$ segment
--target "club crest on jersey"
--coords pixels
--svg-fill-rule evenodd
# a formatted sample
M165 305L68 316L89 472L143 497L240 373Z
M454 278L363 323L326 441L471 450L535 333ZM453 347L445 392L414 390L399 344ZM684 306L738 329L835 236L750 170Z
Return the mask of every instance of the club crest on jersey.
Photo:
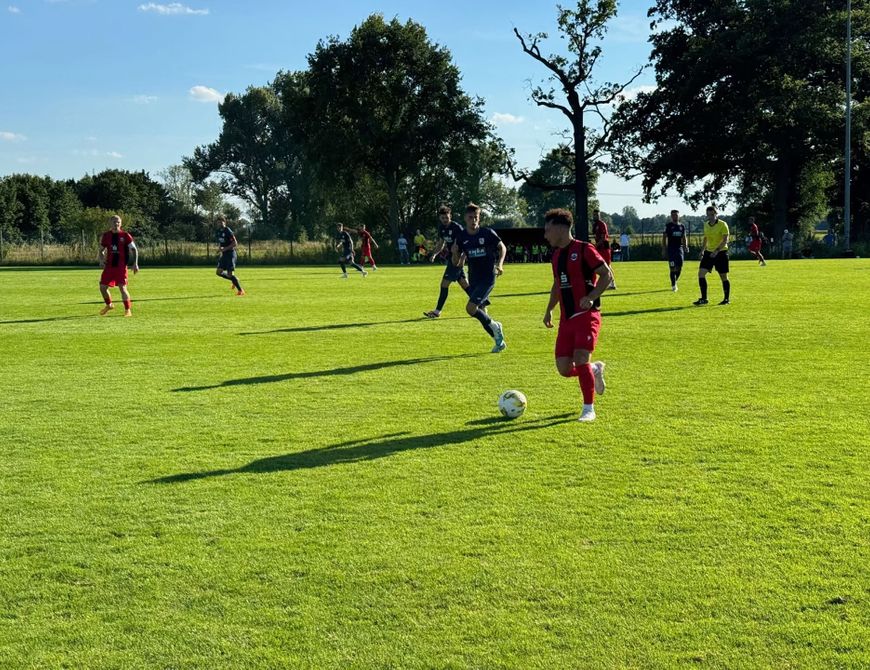
M572 252L570 256L570 260L572 261L576 261L578 257L578 255L576 252Z
M481 237L479 239L479 244L484 244L484 239L485 238Z

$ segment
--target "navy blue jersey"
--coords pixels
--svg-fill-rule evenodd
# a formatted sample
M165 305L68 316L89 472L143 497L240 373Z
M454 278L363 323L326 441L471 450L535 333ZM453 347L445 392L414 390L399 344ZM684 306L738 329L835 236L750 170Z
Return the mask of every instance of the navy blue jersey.
M235 240L235 236L232 230L228 227L222 227L217 231L216 238L218 244L221 248L229 246Z
M669 251L677 251L683 248L686 233L684 224L674 224L672 221L666 224L665 232L665 236L667 240L667 247Z
M445 248L449 251L452 247L453 243L457 240L459 235L463 232L464 229L458 222L452 221L445 226L443 225L439 226L438 233L439 238L445 241Z
M351 254L353 250L353 241L349 231L343 230L338 237L339 242L342 244L342 250L345 255Z
M498 255L498 246L501 241L496 232L490 228L478 228L473 234L463 229L456 239L460 252L465 254L472 282L484 281L496 277L494 268Z

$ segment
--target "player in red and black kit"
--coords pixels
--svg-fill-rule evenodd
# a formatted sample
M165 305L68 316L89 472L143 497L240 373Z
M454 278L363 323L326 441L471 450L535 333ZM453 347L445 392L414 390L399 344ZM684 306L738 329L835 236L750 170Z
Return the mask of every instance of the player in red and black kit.
M361 241L361 257L360 264L364 267L367 257L374 272L378 270L372 255L372 245L377 249L378 245L371 235L366 229L366 225L364 223L357 231Z
M611 270L594 245L572 238L573 217L569 211L562 209L552 209L545 213L545 238L554 249L552 264L554 280L547 309L543 321L546 328L552 328L552 310L560 304L560 320L555 352L557 370L563 377L578 377L583 399L583 409L578 421L586 422L595 420L594 395L605 393L604 364L601 360L590 364L590 356L596 345L601 323L599 308L600 297L613 278Z
M753 254L758 261L760 266L766 266L766 262L761 252L763 238L755 221L755 217L750 216L748 220L750 227L749 233L750 237L749 251Z
M100 290L106 306L100 311L100 315L105 315L114 308L109 288L115 286L119 287L122 297L125 310L124 317L132 317L130 296L127 287L127 264L132 265L134 274L139 273L138 252L132 235L121 229L122 223L121 217L115 216L110 218L112 229L103 233L100 243L101 247L99 260L103 270L100 281Z
M601 219L599 210L593 210L592 232L595 240L595 247L599 254L608 266L612 264L611 249L609 239L608 227L605 221ZM612 267L611 270L611 280L607 288L612 290L617 288L612 277Z

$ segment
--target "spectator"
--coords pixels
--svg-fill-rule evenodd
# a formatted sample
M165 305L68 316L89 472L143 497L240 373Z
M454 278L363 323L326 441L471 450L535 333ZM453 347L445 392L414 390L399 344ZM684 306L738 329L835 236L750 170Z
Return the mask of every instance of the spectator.
M619 243L621 250L621 260L626 261L630 260L630 244L631 240L627 230L623 230L620 236Z
M782 258L792 258L792 254L793 234L786 229L783 234L782 241Z
M410 259L408 251L408 241L405 237L401 232L397 242L400 259L400 264L405 265L410 264Z
M419 229L417 229L414 239L415 250L414 257L415 262L421 262L427 256L426 247L426 239Z
M829 230L827 234L823 238L823 242L826 246L830 247L834 247L836 243L836 238L833 231Z

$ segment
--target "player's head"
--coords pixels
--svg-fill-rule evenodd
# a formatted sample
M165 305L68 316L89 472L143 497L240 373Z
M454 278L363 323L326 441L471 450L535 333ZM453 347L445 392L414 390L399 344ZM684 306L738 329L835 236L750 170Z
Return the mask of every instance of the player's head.
M597 221L601 218L600 216L600 212L598 209L594 209L592 213L593 219Z
M446 205L441 205L438 210L438 216L440 221L442 225L447 225L450 221L452 212L450 207Z
M120 216L116 215L110 217L109 222L112 229L116 232L120 231L122 226L122 220Z
M366 230L366 224L362 223L360 227L360 230Z
M679 211L675 209L674 209L670 211L671 221L675 224L679 222Z
M467 225L472 226L479 225L480 215L481 208L474 203L468 203L465 210L465 221Z
M336 226L336 228L339 233L343 231L344 228L343 223L337 223Z
M748 219L748 223L751 225L755 224L755 217L753 216L749 216Z
M224 229L227 225L227 220L225 215L221 214L216 219L218 224Z
M571 228L574 222L572 213L565 209L557 208L548 210L544 216L545 222L544 233L545 238L550 245L554 247L559 247L563 246L570 240L571 234Z
M718 215L716 207L711 205L706 208L706 213L707 217L711 222L715 221Z

